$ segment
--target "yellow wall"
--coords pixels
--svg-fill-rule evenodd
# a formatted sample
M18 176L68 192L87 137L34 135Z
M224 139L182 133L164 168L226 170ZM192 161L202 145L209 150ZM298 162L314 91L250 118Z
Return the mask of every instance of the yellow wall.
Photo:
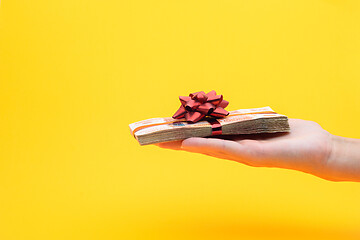
M268 106L290 117L315 120L333 134L360 138L360 3L356 0L301 0L297 1L275 0L145 0L108 1L78 0L54 1L44 0L20 1L2 0L0 7L0 239L258 239L360 239L360 185L356 183L333 183L305 174L289 170L254 168L205 156L161 149L154 146L140 147L129 133L128 123L153 117L170 116L179 108L178 96L201 90L208 91L215 89L231 102L227 110Z

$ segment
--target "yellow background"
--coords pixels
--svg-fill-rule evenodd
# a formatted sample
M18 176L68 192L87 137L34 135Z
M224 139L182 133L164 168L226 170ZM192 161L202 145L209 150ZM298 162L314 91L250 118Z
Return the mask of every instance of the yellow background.
M171 116L179 105L178 96L201 90L208 91L215 89L231 102L227 110L268 106L290 117L316 121L333 134L360 138L360 5L358 0L251 0L149 0L103 1L83 0L51 1L47 0L19 1L1 0L0 12L0 239L294 239L360 239L360 185L356 183L333 183L305 174L289 170L256 168L200 155L161 149L154 146L140 147L129 133L128 123L154 117Z

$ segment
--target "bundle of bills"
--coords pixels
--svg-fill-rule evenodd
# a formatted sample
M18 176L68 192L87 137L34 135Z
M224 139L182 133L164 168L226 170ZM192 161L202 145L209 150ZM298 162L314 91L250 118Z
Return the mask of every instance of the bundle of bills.
M270 107L263 107L265 108L243 109L229 112L230 114L226 117L214 120L212 119L191 123L186 122L185 119L161 118L155 118L133 123L129 125L131 133L138 141L140 145L144 145L170 141L180 140L192 137L205 137L215 135L228 135L251 134L267 133L288 132L291 130L290 129L287 116L275 113Z

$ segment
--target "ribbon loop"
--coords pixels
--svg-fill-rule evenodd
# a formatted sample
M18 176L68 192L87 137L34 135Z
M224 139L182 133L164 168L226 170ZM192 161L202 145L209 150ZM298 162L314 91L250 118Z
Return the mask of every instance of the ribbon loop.
M229 102L223 99L223 95L217 95L215 90L213 90L206 94L202 91L188 94L190 96L180 96L179 99L181 103L180 107L173 116L173 118L178 119L185 117L186 121L194 123L201 120L207 116L217 118L221 118L230 114L224 108L228 106Z

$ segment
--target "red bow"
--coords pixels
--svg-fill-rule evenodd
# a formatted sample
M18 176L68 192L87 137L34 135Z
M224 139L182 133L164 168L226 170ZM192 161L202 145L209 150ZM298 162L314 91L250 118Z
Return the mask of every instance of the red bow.
M174 113L173 118L178 119L185 117L186 121L194 123L199 121L207 116L211 116L214 117L219 118L227 116L230 113L223 108L228 106L229 102L223 99L223 95L216 95L216 92L213 90L206 94L203 91L189 94L189 97L185 96L180 96L179 98L182 104L175 114Z

